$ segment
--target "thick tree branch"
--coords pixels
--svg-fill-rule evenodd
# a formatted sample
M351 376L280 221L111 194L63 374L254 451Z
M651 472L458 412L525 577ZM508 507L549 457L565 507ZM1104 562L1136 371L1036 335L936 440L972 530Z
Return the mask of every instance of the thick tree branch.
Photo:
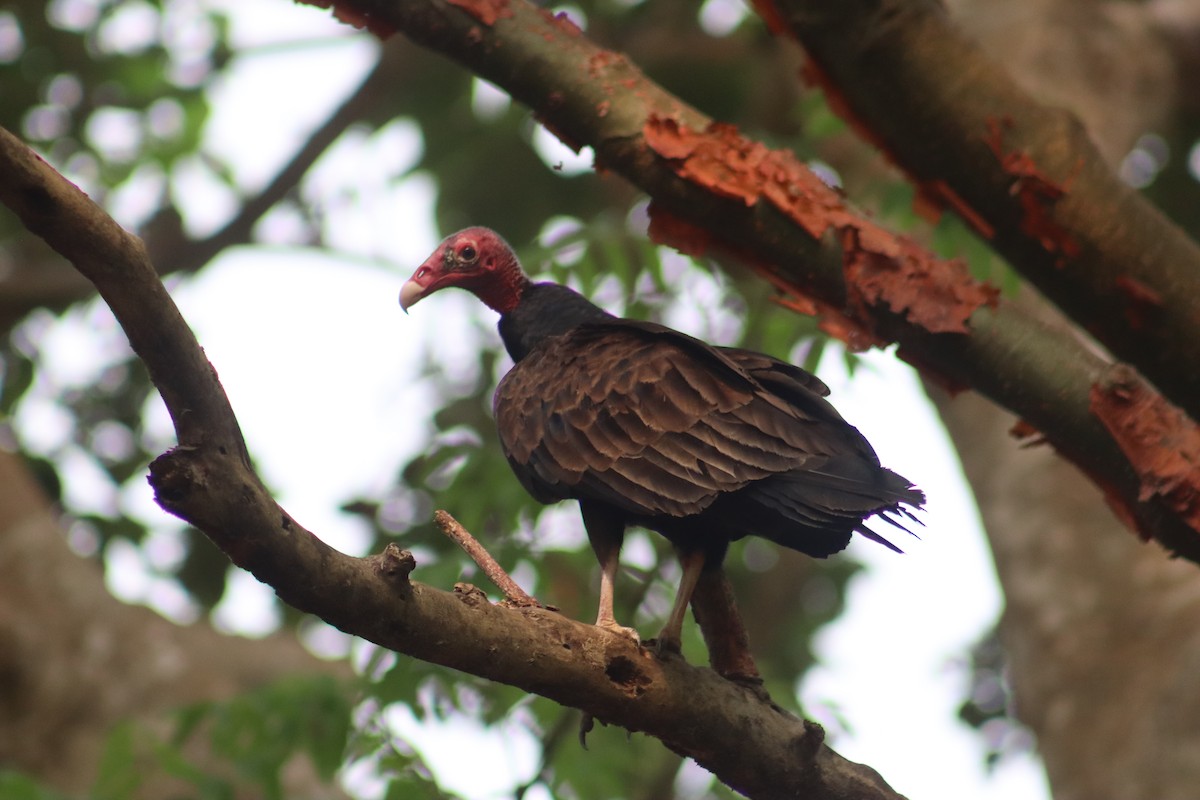
M413 557L391 544L382 555L360 560L337 552L299 525L270 497L247 457L235 416L210 364L158 278L141 243L7 132L0 128L0 200L95 283L148 368L175 422L180 445L152 462L150 480L160 505L204 531L234 562L274 588L283 601L322 618L341 629L395 651L525 689L586 712L605 722L653 735L677 753L691 757L738 791L760 798L798 797L879 800L898 797L871 768L848 762L824 745L821 727L790 716L735 683L676 658L661 661L627 639L537 607L511 609L489 603L483 593L468 587L448 593L409 580Z
M727 248L774 275L780 284L809 295L839 333L865 343L900 342L902 355L947 385L974 388L1020 416L1098 483L1126 520L1173 551L1200 564L1200 468L1193 467L1184 477L1158 475L1153 464L1137 462L1091 411L1093 388L1106 383L1111 363L1073 335L1051 329L1005 300L992 301L958 263L938 261L909 240L891 234L856 213L788 153L769 150L714 122L646 78L626 57L590 42L572 23L521 0L476 0L455 5L439 0L346 0L335 5L336 14L383 37L398 30L423 45L453 58L521 100L566 143L593 146L599 166L621 175L651 195L659 212L657 236L697 253L708 245ZM1181 439L1193 439L1194 426L1183 417L1187 430Z
M1134 364L1172 400L1200 419L1200 350L1193 345L1200 312L1200 247L1146 200L1112 173L1077 120L1065 111L1042 106L1023 92L1003 69L957 29L938 0L775 0L775 8L816 64L812 73L864 134L909 173L927 199L964 215L1019 272L1118 357Z

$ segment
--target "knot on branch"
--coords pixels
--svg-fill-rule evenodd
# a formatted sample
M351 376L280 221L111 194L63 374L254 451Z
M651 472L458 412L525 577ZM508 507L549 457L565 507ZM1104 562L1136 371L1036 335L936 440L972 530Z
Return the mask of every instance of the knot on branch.
M804 731L802 736L798 737L796 744L802 758L806 762L814 760L825 741L825 732L823 726L806 718L803 722Z
M455 596L469 607L474 608L490 604L485 592L477 587L471 584L463 582L458 582L454 584L453 589Z
M387 583L397 587L410 588L409 577L416 565L416 559L410 551L402 549L394 543L389 543L381 554L373 556L369 559L372 563L375 573Z
M154 491L154 499L163 509L178 516L194 491L204 488L200 469L195 457L196 452L194 448L179 446L169 450L152 461L149 466L148 482Z

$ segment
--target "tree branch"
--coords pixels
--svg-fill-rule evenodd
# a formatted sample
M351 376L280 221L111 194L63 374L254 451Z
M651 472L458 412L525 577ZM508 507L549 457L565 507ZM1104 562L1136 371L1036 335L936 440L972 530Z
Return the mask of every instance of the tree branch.
M455 60L512 94L568 145L594 147L598 166L619 174L652 196L656 219L651 234L693 253L720 246L774 276L779 285L814 298L805 305L825 315L827 327L861 345L900 342L902 356L949 387L972 387L1023 418L1104 489L1112 505L1146 538L1155 538L1172 551L1200 564L1200 466L1168 477L1121 443L1091 411L1093 388L1105 384L1112 364L1070 332L1053 329L972 281L962 264L937 260L912 241L889 233L856 212L788 152L772 151L711 120L649 80L622 54L596 46L571 23L522 0L460 0L458 6L441 0L345 0L334 7L339 16L385 37L396 31ZM1195 424L1181 416L1180 441L1194 441ZM1166 408L1163 398L1147 386L1145 390ZM1161 417L1176 418L1167 407Z
M434 521L445 535L461 547L472 559L495 586L500 589L509 602L523 606L539 606L543 605L523 590L480 543L451 515L442 509L434 513Z
M318 616L342 630L401 653L522 688L584 711L603 721L657 737L675 752L692 758L734 788L756 798L808 797L847 800L893 800L898 797L871 768L847 761L824 745L821 727L788 715L736 684L675 657L661 661L627 639L538 607L508 608L490 604L479 591L444 592L409 580L413 557L392 544L380 555L360 560L335 551L297 523L270 497L246 455L236 418L210 364L159 279L140 242L11 135L0 128L0 199L97 286L145 363L173 418L181 444L152 462L150 479L160 506L201 529L238 565L269 585L290 605Z
M1200 247L1140 194L1114 176L1074 115L1040 105L1021 90L1004 70L958 30L938 0L774 0L782 20L814 60L812 74L856 126L909 174L927 200L963 214L1001 255L1073 319L1119 358L1133 363L1172 400L1200 419L1200 351L1193 344L1200 314Z

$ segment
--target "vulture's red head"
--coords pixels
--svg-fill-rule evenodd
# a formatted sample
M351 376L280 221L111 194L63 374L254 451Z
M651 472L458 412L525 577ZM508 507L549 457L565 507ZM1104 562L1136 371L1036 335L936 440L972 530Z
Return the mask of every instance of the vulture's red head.
M400 293L400 304L404 311L426 296L445 287L459 287L470 291L486 304L502 314L510 311L517 305L524 287L529 282L510 246L496 233L488 228L472 227L458 232L446 238L403 286Z

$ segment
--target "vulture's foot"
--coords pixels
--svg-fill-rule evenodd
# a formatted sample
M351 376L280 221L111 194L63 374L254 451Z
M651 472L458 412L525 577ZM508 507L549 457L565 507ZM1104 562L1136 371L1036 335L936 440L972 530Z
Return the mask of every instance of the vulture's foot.
M664 631L655 641L655 654L660 660L665 659L671 656L677 656L681 655L681 641L679 637L669 635Z
M636 645L641 646L641 639L639 634L636 629L620 625L614 621L608 622L597 621L596 627L598 627L632 641Z

